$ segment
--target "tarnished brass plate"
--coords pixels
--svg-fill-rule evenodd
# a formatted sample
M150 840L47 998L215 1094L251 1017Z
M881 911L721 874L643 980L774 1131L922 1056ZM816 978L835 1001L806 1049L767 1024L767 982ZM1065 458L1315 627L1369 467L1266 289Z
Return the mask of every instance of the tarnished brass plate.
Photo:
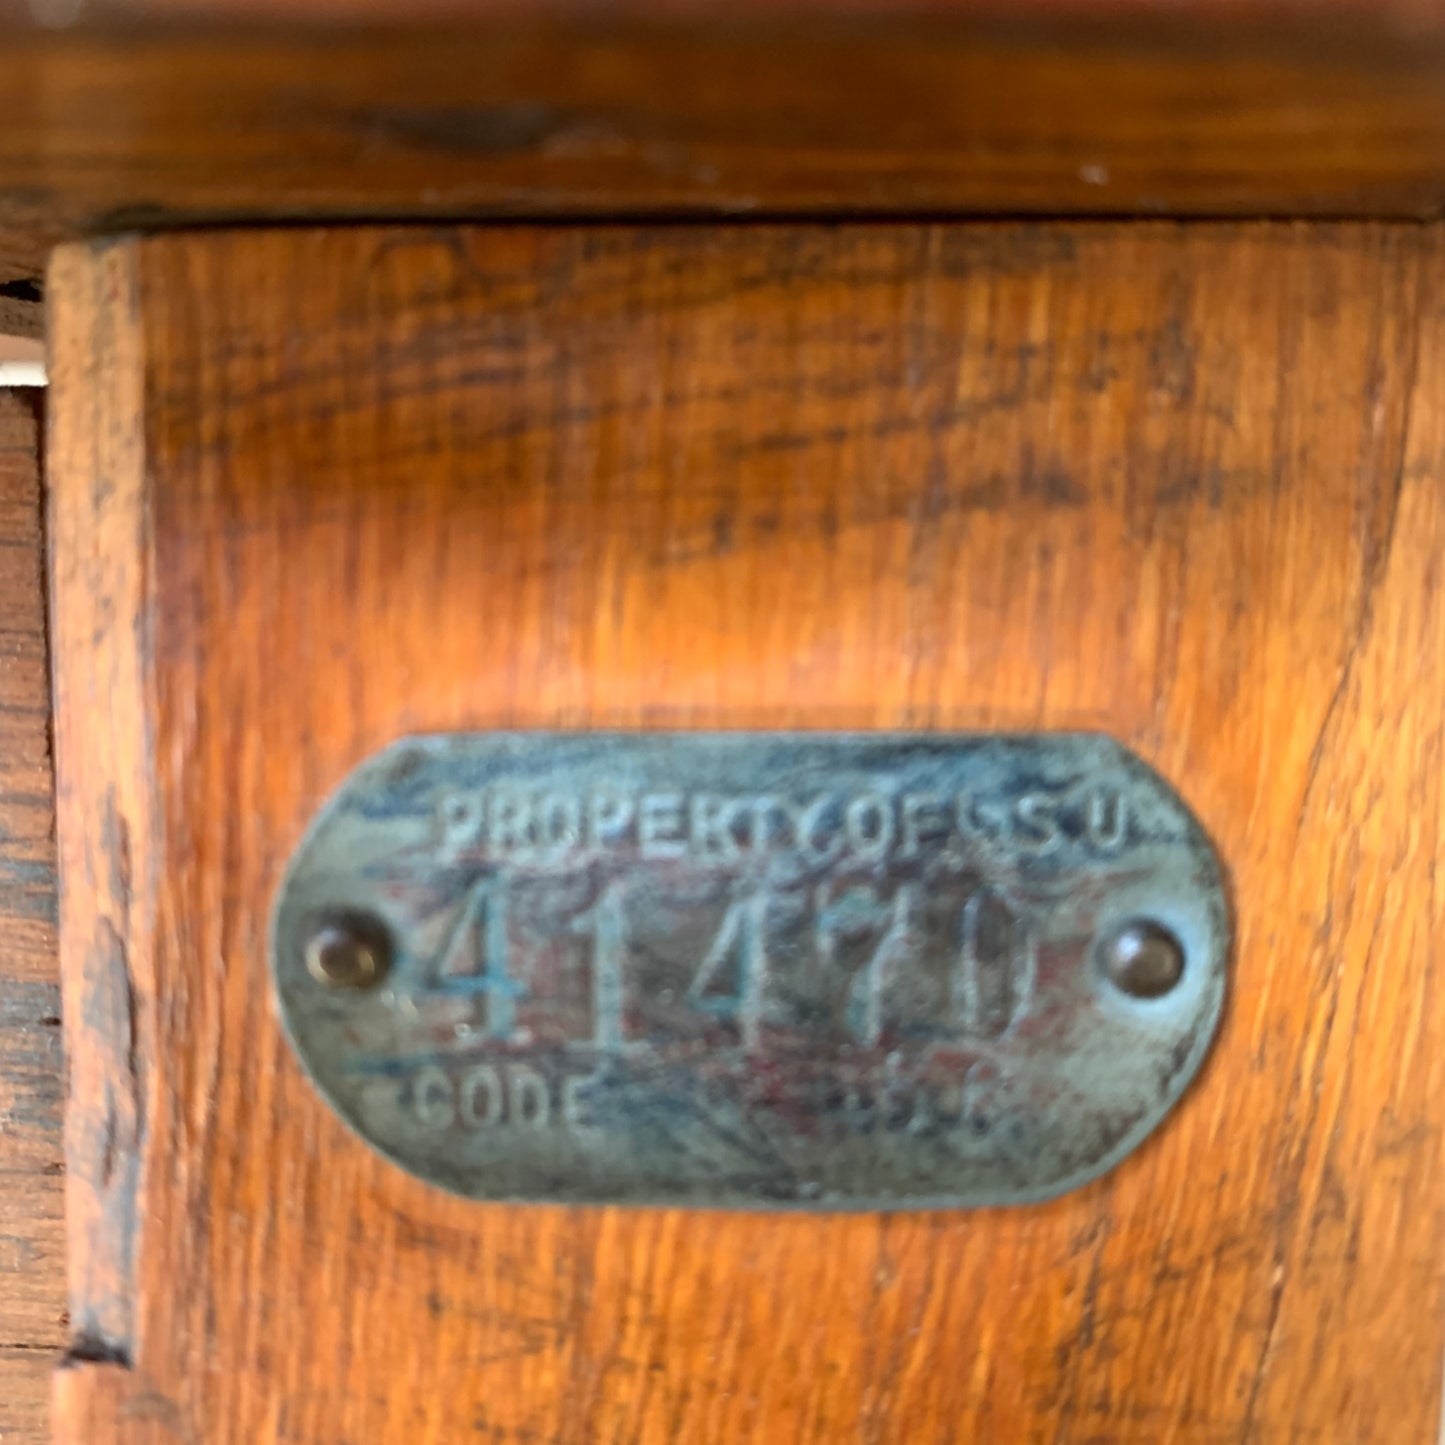
M402 741L356 770L322 812L292 861L274 912L273 964L282 1013L302 1060L326 1098L364 1139L419 1176L476 1199L889 1209L1028 1202L1077 1186L1116 1163L1160 1121L1199 1066L1220 1015L1228 928L1219 865L1182 801L1132 754L1097 735L465 734Z

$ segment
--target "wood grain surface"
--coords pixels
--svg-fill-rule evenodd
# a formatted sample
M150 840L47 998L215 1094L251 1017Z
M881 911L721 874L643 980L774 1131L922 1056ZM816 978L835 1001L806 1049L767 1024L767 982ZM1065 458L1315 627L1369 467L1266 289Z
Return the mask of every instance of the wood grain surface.
M1445 234L1433 227L1156 224L300 230L176 236L64 249L53 268L52 497L63 965L73 1064L68 1123L72 1308L83 1347L54 1396L62 1444L332 1445L736 1441L1434 1444L1445 1342L1445 1018L1435 994L1445 796ZM284 863L317 806L359 761L403 733L495 727L1101 728L1121 738L1182 788L1228 865L1238 933L1229 1004L1213 1057L1167 1125L1111 1175L1050 1205L975 1213L834 1217L478 1206L441 1195L372 1155L317 1099L279 1030L266 977L267 912Z
M1343 20L1387 25L1414 32L1438 28L1445 19L1443 0L405 0L268 0L0 0L0 18L9 11L45 22L71 24L94 17L181 16L192 21L250 21L268 19L381 23L400 18L485 19L516 14L667 17L730 17L758 13L791 17L997 16L1023 14L1050 17L1144 17L1185 15L1251 23L1286 18L1329 24Z
M49 741L49 696L43 591L40 467L40 393L0 390L0 1440L7 1445L39 1445L50 1437L44 1420L50 1370L67 1342L62 1193L60 996L55 922L54 819Z
M45 235L24 235L18 238L9 233L0 233L0 279L0 323L0 338L39 338L43 330L43 294L37 282L26 277L36 257L43 256L48 248Z
M1400 32L1372 0L1347 31L1306 10L1292 26L1190 21L1190 8L1173 4L1113 25L1062 26L1071 6L1004 25L947 14L841 17L820 12L639 19L589 5L541 20L520 7L468 26L379 30L101 26L54 33L0 26L0 285L35 280L56 237L236 221L674 216L1283 215L1439 217L1445 207L1445 8L1423 30Z

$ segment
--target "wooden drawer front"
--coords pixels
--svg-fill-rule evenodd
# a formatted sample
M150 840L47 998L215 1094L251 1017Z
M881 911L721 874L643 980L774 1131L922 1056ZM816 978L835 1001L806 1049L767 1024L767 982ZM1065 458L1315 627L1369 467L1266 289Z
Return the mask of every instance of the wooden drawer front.
M300 1445L648 1441L1434 1441L1445 1328L1445 1016L1429 984L1445 915L1439 872L1445 816L1445 244L1430 226L777 226L369 229L181 235L65 249L53 265L52 532L63 950L70 1057L72 1323L96 1356L58 1376L61 1440ZM1125 742L1184 790L1227 865L1237 933L1225 1023L1206 1069L1162 1131L1107 1178L1048 1205L974 1213L834 1217L477 1206L437 1193L374 1156L319 1102L279 1030L266 976L266 917L284 863L320 802L360 760L404 733L499 727L1100 728Z

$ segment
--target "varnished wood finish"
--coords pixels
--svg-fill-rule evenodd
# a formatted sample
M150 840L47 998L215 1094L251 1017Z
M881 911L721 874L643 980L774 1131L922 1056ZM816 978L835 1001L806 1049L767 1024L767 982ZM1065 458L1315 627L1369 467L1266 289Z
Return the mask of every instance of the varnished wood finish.
M1445 206L1445 6L1419 34L1389 29L1376 12L1345 35L1316 19L1265 32L1240 22L1190 25L1175 4L1110 27L1057 29L1060 16L1095 12L1053 2L1049 15L1002 29L950 15L879 14L848 20L811 6L807 12L634 19L587 5L538 21L524 5L463 28L389 31L0 30L0 281L34 278L55 236L242 220L509 217L1109 215L1324 215L1438 217Z
M660 17L765 14L799 17L994 16L1020 13L1032 16L1151 17L1162 13L1250 23L1287 17L1327 24L1342 20L1392 25L1402 30L1429 30L1445 20L1443 0L605 0L605 7L591 0L590 9L612 15ZM396 18L402 7L399 0L79 0L79 6L56 3L54 11L77 19L88 16L182 16L194 20L269 18L382 22ZM486 20L498 15L586 13L590 0L406 0L407 15ZM0 17L9 5L18 13L36 13L30 0L0 0Z
M110 1364L68 1369L56 1394L62 1445L185 1440L210 1445L670 1441L1434 1443L1445 1340L1445 1022L1431 988L1445 911L1439 871L1445 815L1445 235L1432 227L1151 226L366 230L183 236L64 251L53 273L54 571L64 975L72 1038L72 1308ZM266 981L266 913L283 864L316 807L358 761L401 734L479 726L1101 728L1120 736L1183 788L1229 866L1238 940L1228 1012L1211 1061L1167 1126L1110 1177L1050 1205L966 1214L824 1217L476 1206L442 1196L371 1155L317 1099L280 1034Z
M12 1445L38 1445L49 1437L44 1418L48 1376L66 1342L64 1245L62 1236L60 999L56 951L53 823L41 525L39 393L0 390L0 1440Z

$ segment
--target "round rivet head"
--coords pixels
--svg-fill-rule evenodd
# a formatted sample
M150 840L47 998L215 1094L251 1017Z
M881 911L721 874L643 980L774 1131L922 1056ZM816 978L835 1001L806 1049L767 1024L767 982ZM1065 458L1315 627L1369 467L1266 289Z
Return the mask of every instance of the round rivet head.
M332 988L366 989L378 983L385 975L391 964L391 944L387 929L376 920L358 916L350 916L325 920L309 936L305 951L307 969L317 982Z
M1154 920L1131 920L1105 937L1100 948L1099 960L1103 974L1115 988L1129 997L1142 1000L1158 999L1170 993L1182 980L1186 961L1183 945L1172 931Z

